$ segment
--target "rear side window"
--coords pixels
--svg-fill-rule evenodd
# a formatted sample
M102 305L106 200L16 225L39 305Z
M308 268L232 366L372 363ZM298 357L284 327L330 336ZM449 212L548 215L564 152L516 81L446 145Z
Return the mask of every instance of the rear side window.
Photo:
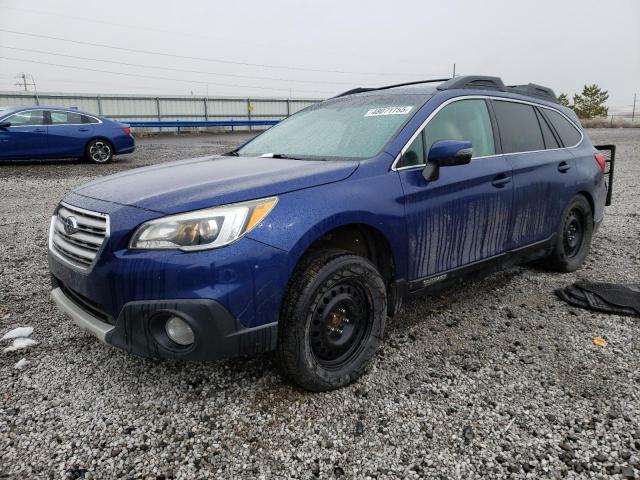
M88 124L95 123L99 123L99 121L95 118L91 117L87 115L81 115L82 121L82 123Z
M44 125L44 112L41 110L31 110L17 113L7 118L6 121L10 122L12 126L40 126Z
M581 135L577 128L570 123L564 116L554 110L544 109L545 114L559 135L565 147L571 147L577 144L581 140Z
M544 150L545 147L541 129L533 106L525 104L503 101L494 101L493 103L502 142L503 153L511 153Z
M54 111L50 111L51 119L51 124L55 125L68 124L82 124L82 115L78 113L72 112Z
M547 121L538 109L536 109L536 112L540 126L542 131L544 143L546 149L552 149L559 148L560 146L551 129Z

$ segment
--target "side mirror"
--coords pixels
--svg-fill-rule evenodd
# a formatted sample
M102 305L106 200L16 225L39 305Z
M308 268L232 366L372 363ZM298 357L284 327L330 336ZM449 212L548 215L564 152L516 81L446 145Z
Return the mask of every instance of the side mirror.
M0 121L0 128L7 128L11 126L11 122L7 121Z
M439 168L452 166L463 165L470 163L473 154L472 147L472 143L468 141L448 140L441 140L434 143L429 150L427 162L423 171L423 176L427 181L437 180L439 177Z

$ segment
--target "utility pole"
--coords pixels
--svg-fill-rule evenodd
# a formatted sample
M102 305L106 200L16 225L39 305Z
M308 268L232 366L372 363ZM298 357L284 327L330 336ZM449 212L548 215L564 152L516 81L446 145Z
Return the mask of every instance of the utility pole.
M19 80L15 85L18 86L23 87L25 92L27 92L29 86L33 86L35 90L36 86L34 77L31 75L27 73L21 72L23 73L18 74L15 78ZM28 79L31 79L31 82L28 82Z
M635 92L634 95L633 107L632 114L632 125L633 125L635 118L636 100L637 95Z
M39 99L38 92L35 79L33 76L34 75L30 75L34 89L35 93L36 105L40 105Z
M30 74L22 72L15 77L19 81L15 85L23 88L25 92L29 92L28 86L34 86L36 105L39 105L39 99L36 82L34 77ZM30 82L27 80L30 79Z
M19 82L14 85L18 86L23 86L25 92L28 91L27 82L27 77L25 73L24 72L20 74L15 77L20 80L22 80L22 83Z

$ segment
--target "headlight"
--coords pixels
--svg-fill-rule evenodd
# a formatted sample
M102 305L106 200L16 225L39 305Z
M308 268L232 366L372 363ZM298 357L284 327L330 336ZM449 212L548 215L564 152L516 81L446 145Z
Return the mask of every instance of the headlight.
M251 230L267 216L277 202L277 196L263 199L222 206L165 217L150 221L141 225L132 237L129 248L134 249L177 249L188 251L216 248L230 244Z

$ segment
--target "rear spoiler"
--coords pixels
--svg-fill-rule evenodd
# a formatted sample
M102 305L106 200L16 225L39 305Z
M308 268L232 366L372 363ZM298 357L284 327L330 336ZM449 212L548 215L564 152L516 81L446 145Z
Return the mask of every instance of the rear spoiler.
M613 181L615 161L616 145L595 145L594 147L605 156L606 162L606 167L604 172L605 178L605 182L607 186L607 193L605 205L610 206L612 202Z

